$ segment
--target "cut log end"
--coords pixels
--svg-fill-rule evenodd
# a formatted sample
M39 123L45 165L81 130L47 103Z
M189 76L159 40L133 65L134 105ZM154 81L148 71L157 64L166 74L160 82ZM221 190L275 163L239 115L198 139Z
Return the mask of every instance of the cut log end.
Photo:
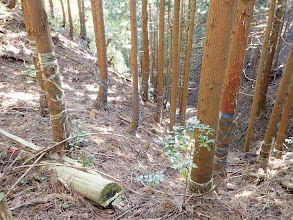
M109 183L102 191L99 200L99 204L100 204L104 207L108 206L111 202L115 200L122 192L122 190L121 186L116 183Z

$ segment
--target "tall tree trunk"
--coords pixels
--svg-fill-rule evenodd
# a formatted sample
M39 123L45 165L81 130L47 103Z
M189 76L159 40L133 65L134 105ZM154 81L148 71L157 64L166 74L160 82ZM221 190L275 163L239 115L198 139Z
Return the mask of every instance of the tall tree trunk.
M135 135L137 131L137 129L139 125L141 115L140 106L140 100L138 82L138 66L137 59L138 55L137 40L137 26L136 5L136 0L129 0L130 10L130 15L131 35L131 46L132 44L131 51L131 66L133 78L133 115L129 130L130 133Z
M278 60L282 44L283 40L289 26L290 22L289 23L292 14L293 4L292 4L290 9L289 9L287 21L284 23L286 23L285 27L284 32L282 32L283 30L282 25L283 27L285 15L286 13L286 5L284 2L285 7L283 9L284 12L283 16L284 16L282 20L283 22L280 29L279 40L278 40L276 56L273 67L273 69L277 69L276 68L278 64Z
M83 39L87 38L86 37L86 32L85 17L85 13L84 0L77 0L79 12L80 24L80 37Z
M184 19L185 7L185 1L183 0L181 0L181 6L180 17L179 34L179 49L178 47L179 53L179 64L178 81L178 86L177 97L180 104L180 99L181 95L180 93L182 86L182 65L181 52L183 48L182 49L183 33L184 25L185 17Z
M64 3L63 5L63 0L60 0L62 11L63 19L62 23L62 27L65 27L66 18L65 14Z
M197 117L200 122L204 124L209 125L212 129L216 130L218 123L221 98L225 75L227 60L232 29L233 14L235 9L235 5L236 1L224 0L210 0L209 13L207 26L202 67L198 99L198 110ZM201 193L211 190L212 184L213 164L215 148L214 144L209 145L210 149L199 147L197 143L196 144L197 152L194 152L193 161L199 168L192 168L191 173L191 177L189 189L192 192ZM215 131L209 138L215 139ZM198 129L195 134L199 134Z
M180 0L175 0L174 3L174 8L173 29L173 45L172 66L172 79L171 98L171 102L170 123L170 131L172 132L175 124L176 114L176 103L177 95L178 81L179 61L179 50L178 52L179 47L178 43L179 33L179 18L180 4Z
M183 81L182 97L181 106L181 126L184 126L185 124L186 111L187 103L188 89L189 81L190 63L192 47L192 43L194 26L195 14L196 0L192 0L190 14L190 20L188 38L188 44L185 46L188 46L187 50L186 59L186 65L183 76L184 76Z
M51 17L52 20L55 20L54 9L53 0L49 0L50 9Z
M171 1L168 8L169 19L168 20L168 24L170 31L170 39L169 56L168 67L166 67L167 69L167 74L166 91L166 95L165 102L163 107L165 110L170 97L170 82L171 74L172 60L173 38L173 30L170 19L171 21L170 11L171 5L170 7Z
M279 128L277 134L276 143L275 147L278 152L276 158L279 159L282 157L283 145L285 137L285 133L288 125L291 109L293 105L293 82L291 79L291 83L290 87L286 100L282 114L282 115Z
M285 98L288 90L289 85L292 80L293 72L293 43L292 41L291 46L287 60L286 65L279 88L277 96L275 102L274 106L266 132L263 143L262 144L260 154L258 160L258 162L264 166L266 166L269 160L271 149L272 139L275 135L277 128L278 123L283 109L284 103Z
M149 100L148 99L148 84L150 67L149 66L149 50L148 31L148 14L147 7L148 5L147 0L143 0L142 3L142 20L143 32L142 36L143 40L143 45L142 64L142 73L141 71L142 79L142 99L145 101Z
M267 27L265 32L264 41L262 46L262 50L260 58L256 81L255 84L255 89L254 93L253 100L250 117L248 130L247 131L246 140L244 148L244 152L248 152L250 147L250 143L252 136L253 129L255 121L257 110L257 106L259 95L261 85L262 75L262 71L263 73L265 59L268 46L268 42L271 30L276 0L272 0L270 4L269 16L268 18Z
M72 41L73 39L73 24L72 17L71 13L70 0L67 0L68 12L69 21L70 27L69 37Z
M36 72L36 75L39 87L40 102L39 113L41 117L47 117L49 112L48 111L48 106L46 98L46 92L44 86L44 82L42 78L43 71L42 71L40 67L39 62L38 54L36 44L34 40L34 36L32 34L30 30L31 30L30 20L31 20L28 15L28 11L24 8L23 9L23 14L25 22L26 29L32 52L33 60Z
M98 94L95 101L94 106L97 109L101 108L105 108L106 102L107 104L108 84L107 59L106 45L105 34L104 22L103 13L103 0L91 0L92 12L94 28L96 41L97 54L98 58L99 76L100 75L99 85L99 89Z
M227 64L226 76L223 90L223 94L221 104L221 110L219 123L217 133L217 138L215 152L214 170L218 175L222 176L226 176L226 171L228 151L231 140L232 129L234 116L238 94L240 84L240 80L242 71L243 61L245 57L246 47L250 26L254 5L255 1L240 0L238 4L236 17L236 21L234 26L233 31L229 53Z
M153 78L154 78L153 76L154 62L153 63L154 59L153 56L154 58L153 52L154 54L153 47L153 34L152 17L151 8L151 4L149 4L149 35L150 39L149 43L150 47L149 55L150 67L150 82L153 86Z
M23 10L27 11L27 15L29 18L29 28L28 32L30 32L35 40L37 48L41 69L43 70L42 77L44 81L44 87L46 92L46 96L49 108L50 117L51 121L53 134L53 138L55 142L59 142L69 137L70 134L69 129L69 119L65 104L64 92L62 88L59 73L59 68L55 54L49 28L48 19L46 14L45 7L43 0L32 0L28 1L24 0L23 3ZM65 143L54 150L56 151L65 147Z
M165 94L163 102L163 108L166 109L166 106L169 99L170 76L171 68L171 63L172 55L171 57L172 51L172 30L170 22L170 17L171 5L171 1L169 0L168 3L168 28L170 35L170 39L169 46L167 45L166 52L166 81L165 90ZM168 45L168 40L167 38L167 43ZM169 48L169 52L168 54L168 50Z
M269 84L270 77L273 60L275 53L277 43L279 32L280 23L282 6L282 0L277 0L277 9L276 9L273 23L272 32L270 38L269 51L267 56L265 68L264 70L262 83L260 95L258 105L258 116L265 108L266 96Z
M9 4L9 8L11 9L15 8L16 4L16 0L11 0Z
M252 86L254 81L256 68L258 62L260 49L260 45L258 45L256 51L254 62L253 67L251 79L253 80L250 81L250 85Z
M158 52L159 50L158 57L158 87L157 106L157 110L156 114L155 119L156 122L160 123L161 120L162 110L163 93L164 75L163 70L164 72L164 27L165 7L165 0L160 0L160 7L159 26L159 39Z

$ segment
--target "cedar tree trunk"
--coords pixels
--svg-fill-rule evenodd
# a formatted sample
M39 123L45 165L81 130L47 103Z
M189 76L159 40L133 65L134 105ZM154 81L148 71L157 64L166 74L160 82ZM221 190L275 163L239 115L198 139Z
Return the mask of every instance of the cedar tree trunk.
M258 160L258 162L264 166L266 166L269 160L271 149L272 139L275 135L277 128L277 126L281 116L284 104L284 102L288 89L290 83L292 79L293 73L293 43L292 41L291 46L287 60L286 65L279 88L277 96L275 102L274 106L266 132L263 143L262 144L260 154Z
M217 138L215 152L214 170L220 175L226 175L227 158L228 154L229 145L231 141L231 135L233 124L234 115L235 111L242 70L243 62L245 56L247 39L248 37L253 10L255 1L239 0L236 16L236 21L234 26L233 31L229 53L227 64L226 76L223 91L221 106L221 110L219 123L217 133Z
M142 28L143 34L142 32L143 44L142 64L141 76L142 74L142 98L144 101L148 101L148 84L150 67L149 66L149 50L148 31L148 17L147 4L148 6L147 0L143 0L142 3Z
M137 131L137 129L139 125L141 113L140 108L140 100L138 82L138 66L137 59L138 55L137 38L137 26L136 5L136 0L129 0L130 8L130 16L131 36L131 46L132 44L131 51L131 66L133 78L133 108L133 115L129 130L130 133L135 135Z
M64 90L62 89L61 82L59 74L59 68L53 46L52 38L51 38L48 20L43 0L23 0L23 7L26 12L29 19L29 32L35 40L37 48L41 69L43 70L42 77L44 81L44 87L46 92L46 96L48 104L50 117L52 126L53 138L55 142L59 142L69 137L70 136L69 127L69 119L65 104ZM65 144L61 144L60 147L56 148L56 151L64 148Z
M165 7L165 0L160 0L160 4L159 29L159 33L158 58L158 88L157 105L157 109L155 119L156 122L160 123L162 114L162 107L163 95L164 73L163 75L164 67L164 27Z
M250 116L249 125L247 132L246 140L244 148L244 152L248 152L249 151L250 143L252 136L253 129L257 111L257 106L261 84L262 74L267 50L270 33L272 25L272 23L274 12L276 0L272 0L271 2L269 14L266 31L265 32L264 41L262 46L262 50L260 58L256 81L255 84L255 89L253 99L252 107Z
M237 2L228 0L210 0L209 13L207 26L202 67L198 100L198 109L197 118L202 123L208 125L215 130L217 129L222 91L224 83L226 68L228 54L232 27L234 4ZM189 188L190 191L196 193L202 193L210 190L212 186L212 179L215 147L214 144L209 145L210 149L204 148L199 148L196 143L197 152L194 152L193 161L199 168L192 168L191 173L191 178ZM214 139L215 138L215 134L209 136L209 138ZM196 135L199 134L199 130L195 131Z

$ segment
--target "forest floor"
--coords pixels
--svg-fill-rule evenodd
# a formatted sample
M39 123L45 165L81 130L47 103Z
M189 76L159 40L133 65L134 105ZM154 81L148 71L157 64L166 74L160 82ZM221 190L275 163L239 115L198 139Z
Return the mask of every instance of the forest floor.
M53 174L35 167L13 188L11 187L28 168L20 167L23 161L20 151L10 154L5 153L15 147L20 147L3 136L0 136L0 191L11 192L7 199L13 216L18 219L253 219L292 219L293 196L279 184L283 181L292 182L293 152L286 152L281 160L272 159L265 171L256 164L256 157L267 126L272 105L268 105L267 110L256 122L250 155L242 153L252 100L253 90L247 81L240 90L232 144L228 162L228 178L221 183L214 194L198 198L189 196L183 203L185 181L177 170L170 168L170 161L162 152L162 147L155 142L160 137L166 137L168 133L169 114L167 110L163 112L162 124L155 123L154 118L156 103L151 100L142 104L142 114L139 131L136 137L128 134L127 129L129 125L126 121L119 119L122 117L130 121L132 116L132 85L130 76L112 68L109 69L109 95L107 109L98 111L96 119L88 119L98 91L96 56L85 48L85 43L76 36L73 41L67 40L68 32L60 28L53 36L62 82L66 95L66 104L71 118L74 134L99 133L99 135L91 135L77 140L83 143L74 142L75 150L68 150L75 160L93 164L89 168L104 172L104 177L120 183L123 189L123 206L104 208L86 199L73 190L65 187ZM42 147L47 147L53 145L50 121L40 118L38 112L38 91L36 79L30 67L32 60L24 25L18 10L5 10L1 7L0 19L0 128ZM188 109L188 118L196 118L196 100L199 82L200 56L195 54L192 69L195 73L191 78L191 85ZM146 184L139 183L135 179L141 175L149 175L161 171L169 178L152 188ZM280 78L269 87L269 96L272 101L276 95ZM292 116L289 124L288 135L293 133ZM286 55L282 55L280 62L286 62ZM150 132L152 128L156 129L156 135ZM116 135L104 135L111 132ZM284 53L289 49L285 46Z

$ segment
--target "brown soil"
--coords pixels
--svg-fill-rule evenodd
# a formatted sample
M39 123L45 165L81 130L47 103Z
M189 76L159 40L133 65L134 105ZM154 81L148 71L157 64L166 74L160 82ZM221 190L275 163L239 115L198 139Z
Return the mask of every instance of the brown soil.
M253 92L248 83L242 88L239 97L232 147L229 159L228 177L216 190L216 194L206 196L201 198L189 197L183 203L184 180L178 171L170 168L170 161L162 153L161 146L155 143L159 136L164 137L168 134L168 111L163 112L163 119L160 125L155 123L154 118L156 104L152 102L142 103L142 114L140 126L147 130L156 129L156 135L140 130L135 138L127 133L128 123L118 118L121 117L130 120L132 116L132 84L127 75L112 68L109 72L109 96L107 110L98 111L96 119L88 119L92 104L97 94L98 88L96 57L93 52L86 50L84 42L75 36L74 42L67 39L68 33L62 29L53 35L63 84L66 94L66 103L76 134L83 132L100 134L87 137L77 150L68 151L74 159L86 161L88 156L95 159L92 168L107 174L106 178L116 181L123 187L123 205L110 207L106 209L86 199L73 190L65 187L54 175L37 168L32 169L15 187L10 188L27 169L19 167L24 160L20 155L23 151L7 154L13 147L20 147L4 137L0 135L0 181L1 191L11 191L7 199L13 215L18 219L234 219L292 219L293 213L292 208L293 202L292 195L280 186L281 181L292 181L292 153L288 152L281 160L272 159L268 168L264 170L256 165L256 154L241 154L248 121ZM39 117L38 110L38 90L36 80L30 80L22 71L27 69L32 62L28 41L19 11L15 10L4 12L1 8L0 45L0 128L42 147L47 147L53 145L50 122ZM256 123L252 151L256 152L263 137L270 114L271 106ZM163 170L168 179L153 188L135 181L137 176L151 174ZM196 117L196 101L199 76L194 74L190 89L188 117ZM200 56L194 56L193 70L199 72ZM278 81L270 87L270 97L274 98L278 87ZM291 116L289 132L293 133L293 125ZM109 136L104 133L112 133L120 136ZM82 121L76 126L76 120Z

